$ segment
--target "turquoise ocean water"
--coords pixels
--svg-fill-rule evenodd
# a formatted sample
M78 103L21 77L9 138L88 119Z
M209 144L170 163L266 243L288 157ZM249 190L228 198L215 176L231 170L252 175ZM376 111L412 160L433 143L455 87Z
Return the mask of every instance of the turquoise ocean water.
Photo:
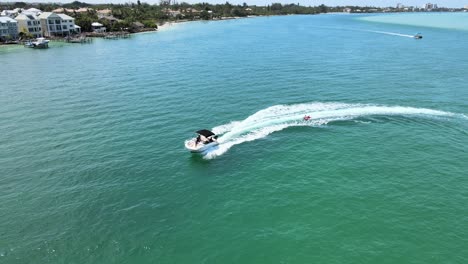
M468 263L468 27L451 26L467 18L468 14L378 15L329 15L268 17L214 22L197 22L178 25L156 33L135 35L130 40L98 40L88 45L53 45L49 50L0 47L0 263L383 263ZM200 128L212 129L221 134L219 147L202 156L189 154L182 145ZM437 19L449 26L435 27L428 22L422 26L414 22ZM418 31L425 37L421 41L410 38ZM303 115L311 115L311 121L302 122Z

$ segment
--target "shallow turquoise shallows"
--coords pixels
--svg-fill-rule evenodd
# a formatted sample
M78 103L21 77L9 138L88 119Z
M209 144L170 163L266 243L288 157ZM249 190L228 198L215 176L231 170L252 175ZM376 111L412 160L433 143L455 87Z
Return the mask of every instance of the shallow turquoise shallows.
M211 22L196 22L177 25L155 33L134 35L130 39L114 40L96 39L91 45L53 44L47 51L0 46L0 264L37 263L91 264L124 263L159 263L163 264L226 263L468 263L468 28L414 26L414 19L432 19L440 14L394 16L380 15L367 19L363 15L329 15L267 17ZM220 145L201 156L192 155L184 149L184 141L194 137L194 131L203 128L211 129L220 134ZM457 22L468 14L448 14L444 23ZM411 38L419 31L424 39Z

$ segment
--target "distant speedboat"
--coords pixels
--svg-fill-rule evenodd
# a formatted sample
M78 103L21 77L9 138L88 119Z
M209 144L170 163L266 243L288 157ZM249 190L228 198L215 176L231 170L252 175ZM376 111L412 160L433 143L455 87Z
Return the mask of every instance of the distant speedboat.
M413 38L417 39L421 39L424 37L419 33L417 33L417 34L413 36Z
M44 38L37 38L36 41L29 41L24 44L24 46L30 48L34 48L43 49L48 48L48 46L49 40L47 40Z
M189 150L190 152L195 153L201 153L219 144L217 140L217 136L212 132L208 130L204 129L195 132L199 135L197 137L192 139L185 142L185 148Z

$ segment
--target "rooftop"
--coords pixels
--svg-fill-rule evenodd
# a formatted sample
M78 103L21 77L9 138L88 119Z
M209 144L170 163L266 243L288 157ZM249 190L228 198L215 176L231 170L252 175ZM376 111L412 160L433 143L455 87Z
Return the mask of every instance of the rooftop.
M64 14L56 14L59 16L64 20L70 20L74 19L74 18Z
M17 18L14 19L19 20L36 20L39 18L34 15L29 13L22 13L15 17Z
M3 23L9 23L7 22L12 23L17 23L17 21L9 17L0 17L0 22Z
M46 19L53 14L55 13L49 12L44 12L40 14L39 17L41 19Z
M33 12L43 12L41 10L34 8L30 8L24 11Z

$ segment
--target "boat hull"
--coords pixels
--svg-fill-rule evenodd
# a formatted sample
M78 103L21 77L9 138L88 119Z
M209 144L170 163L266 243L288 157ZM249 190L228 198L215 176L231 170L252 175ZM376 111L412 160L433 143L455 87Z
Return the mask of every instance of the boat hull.
M184 142L186 143L185 144L185 148L191 152L194 153L201 153L205 152L213 147L214 147L220 144L217 142L211 142L207 144L201 143L199 143L195 145L195 139Z

